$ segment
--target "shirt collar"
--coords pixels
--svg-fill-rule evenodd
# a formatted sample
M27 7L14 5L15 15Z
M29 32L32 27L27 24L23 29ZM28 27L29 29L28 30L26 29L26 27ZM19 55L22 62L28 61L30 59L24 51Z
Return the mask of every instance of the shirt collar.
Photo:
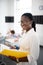
M30 33L34 32L34 30L33 28L31 29L26 33Z

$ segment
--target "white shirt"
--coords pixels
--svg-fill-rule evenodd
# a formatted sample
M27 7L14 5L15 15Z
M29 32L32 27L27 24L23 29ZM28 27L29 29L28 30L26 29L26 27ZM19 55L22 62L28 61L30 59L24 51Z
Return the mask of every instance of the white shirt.
M33 29L29 30L31 31L26 32L20 40L19 42L20 46L21 51L22 50L25 50L30 52L30 56L28 56L29 64L27 65L37 65L37 62L36 62L39 56L39 42L38 38L36 34L36 31L35 33ZM21 65L23 65L22 63Z

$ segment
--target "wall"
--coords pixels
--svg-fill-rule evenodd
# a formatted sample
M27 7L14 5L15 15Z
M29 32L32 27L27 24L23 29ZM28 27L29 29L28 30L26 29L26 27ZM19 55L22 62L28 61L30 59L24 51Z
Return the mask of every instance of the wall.
M4 36L8 28L12 26L12 25L5 23L5 16L13 16L14 14L14 0L0 0L0 32L3 33Z
M35 15L43 15L43 10L41 10L39 9L42 4L43 7L43 0L32 0L32 14Z
M0 0L0 30L3 34L4 36L6 32L6 31L11 28L12 29L16 29L14 30L18 33L21 33L21 29L22 30L19 22L20 22L21 15L25 12L31 12L31 5L32 7L31 3L32 5L32 0L28 1L30 0ZM14 21L15 19L14 23L5 23L5 16L14 16ZM4 30L4 28L5 28L5 29Z
M10 16L14 16L14 0L7 0L7 8L8 14L6 15ZM7 25L7 30L12 29L14 29L14 23L6 23Z
M41 11L39 8L41 4L43 7L43 0L32 0L32 14L36 16L38 15L40 15L38 16L43 15L43 8ZM43 24L37 24L36 27L38 35L39 35L40 45L43 45Z
M43 47L43 25L37 24L36 26L38 37L39 35L40 45L42 45Z
M7 10L7 0L0 0L0 32L4 34L6 31L5 30L7 29L6 24L5 24L5 17L8 14L8 10ZM4 33L3 32L4 32Z

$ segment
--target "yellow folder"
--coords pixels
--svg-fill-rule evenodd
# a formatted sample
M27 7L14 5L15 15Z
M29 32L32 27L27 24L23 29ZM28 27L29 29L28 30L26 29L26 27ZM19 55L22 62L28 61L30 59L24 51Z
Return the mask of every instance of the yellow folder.
M16 50L10 49L12 50L8 49L5 49L1 52L0 53L1 54L8 56L13 56L17 58L27 57L25 56L29 55L29 52L28 51L24 51Z

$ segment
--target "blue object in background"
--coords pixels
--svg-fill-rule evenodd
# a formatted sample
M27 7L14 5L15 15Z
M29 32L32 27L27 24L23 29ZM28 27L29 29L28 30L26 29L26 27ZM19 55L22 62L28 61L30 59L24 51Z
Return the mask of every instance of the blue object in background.
M15 45L14 45L18 51L19 48L19 46Z
M0 37L0 44L5 44L5 37L1 36L3 37Z

